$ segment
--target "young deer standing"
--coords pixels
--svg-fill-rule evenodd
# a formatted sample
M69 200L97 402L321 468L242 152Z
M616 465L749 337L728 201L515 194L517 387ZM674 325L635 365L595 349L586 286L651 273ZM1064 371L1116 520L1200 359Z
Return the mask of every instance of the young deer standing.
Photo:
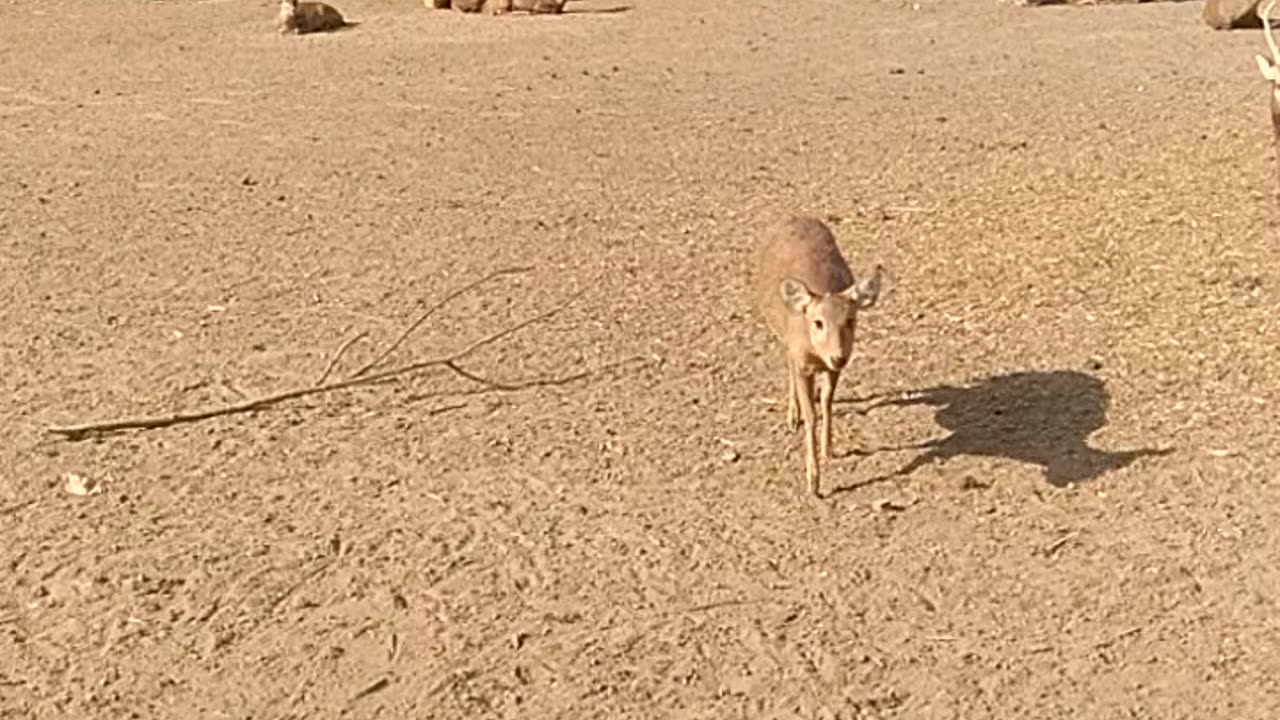
M788 386L785 402L789 427L794 430L802 417L805 431L806 473L810 492L820 497L818 459L815 439L814 376L824 374L826 381L821 390L821 452L824 459L831 459L831 423L832 401L840 375L851 357L858 311L873 306L879 297L883 268L878 264L868 277L857 283L828 227L815 217L794 216L768 228L758 249L755 286L758 308L770 330L783 345L787 364Z
M1280 51L1272 35L1270 23L1270 15L1276 4L1276 0L1272 0L1264 7L1259 7L1256 11L1263 24L1266 39L1272 55L1273 60L1269 61L1259 54L1255 56L1260 71L1264 78L1272 83L1272 90L1270 106L1273 129L1273 144L1277 155L1276 160L1280 168Z

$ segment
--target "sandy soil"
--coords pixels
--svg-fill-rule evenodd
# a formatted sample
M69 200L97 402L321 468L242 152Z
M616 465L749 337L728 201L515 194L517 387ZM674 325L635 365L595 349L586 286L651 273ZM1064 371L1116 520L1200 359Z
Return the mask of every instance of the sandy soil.
M581 0L563 17L465 17L404 0L341 0L357 27L331 36L278 37L269 1L12 0L0 6L0 350L0 557L0 718L1274 718L1280 710L1278 413L1276 180L1257 32L1210 32L1194 2L1028 9L988 0L712 2ZM856 360L841 389L828 501L805 495L800 437L783 429L781 360L748 301L748 259L760 228L790 211L827 216L856 268L882 261L890 271L881 305L863 317ZM535 271L490 282L448 304L388 360L387 368L437 356L548 310L562 311L466 358L464 370L522 388L499 392L440 369L205 422L66 443L45 435L47 425L215 406L315 381L344 339L367 330L334 373L340 378L371 359L429 304L493 269L524 264ZM64 472L102 483L92 496L64 492Z

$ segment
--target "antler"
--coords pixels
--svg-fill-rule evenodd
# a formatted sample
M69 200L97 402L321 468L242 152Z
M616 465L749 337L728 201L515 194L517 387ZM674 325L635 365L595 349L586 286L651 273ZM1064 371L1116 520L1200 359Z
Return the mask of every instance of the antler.
M1262 55L1255 55L1256 62L1263 77L1272 84L1271 100L1270 105L1273 134L1273 142L1275 149L1278 170L1280 170L1280 50L1272 34L1270 22L1270 16L1276 5L1278 0L1270 0L1264 7L1255 11L1263 24L1266 40L1272 55L1272 61L1268 62Z
M1272 55L1272 67L1280 66L1280 48L1273 37L1269 20L1272 11L1277 4L1277 0L1270 0L1266 6L1256 11L1263 23L1266 40ZM1275 81L1276 79L1274 72L1268 73L1264 70L1263 74L1269 79ZM1264 59L1260 56L1258 56L1260 67L1264 64Z

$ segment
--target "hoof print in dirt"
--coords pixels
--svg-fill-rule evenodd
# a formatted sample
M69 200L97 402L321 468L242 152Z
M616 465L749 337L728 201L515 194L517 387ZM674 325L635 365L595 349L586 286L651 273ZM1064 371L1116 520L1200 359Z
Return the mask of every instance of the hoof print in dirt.
M292 0L281 0L280 11L276 20L276 28L280 34L299 34L335 31L351 25L337 9L323 2Z
M431 7L435 9L444 9L451 8L460 12L498 15L513 12L525 12L533 14L554 14L562 12L566 0L424 0L424 4L429 2Z

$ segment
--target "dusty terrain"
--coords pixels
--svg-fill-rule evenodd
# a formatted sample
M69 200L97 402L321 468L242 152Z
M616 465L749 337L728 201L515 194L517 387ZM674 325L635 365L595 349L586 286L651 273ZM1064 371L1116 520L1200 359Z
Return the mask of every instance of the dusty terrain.
M1025 9L987 0L899 2L581 0L563 17L464 17L406 0L341 0L339 8L360 26L334 35L279 38L270 1L9 0L0 14L0 395L0 646L0 718L1274 718L1280 710L1280 538L1277 199L1265 86L1253 65L1261 34L1210 32L1195 2ZM782 363L749 303L746 267L758 229L789 211L827 216L856 268L883 261L889 272L881 304L862 318L856 361L841 387L835 449L850 455L827 466L828 501L805 495L800 437L783 430ZM562 311L466 358L463 370L523 388L497 392L441 369L202 422L67 443L45 434L47 425L209 407L316 381L341 343L363 330L334 377L368 362L433 301L498 267L533 265L532 273L492 281L448 304L384 365L430 358L557 307ZM64 472L102 483L96 495L67 494Z

